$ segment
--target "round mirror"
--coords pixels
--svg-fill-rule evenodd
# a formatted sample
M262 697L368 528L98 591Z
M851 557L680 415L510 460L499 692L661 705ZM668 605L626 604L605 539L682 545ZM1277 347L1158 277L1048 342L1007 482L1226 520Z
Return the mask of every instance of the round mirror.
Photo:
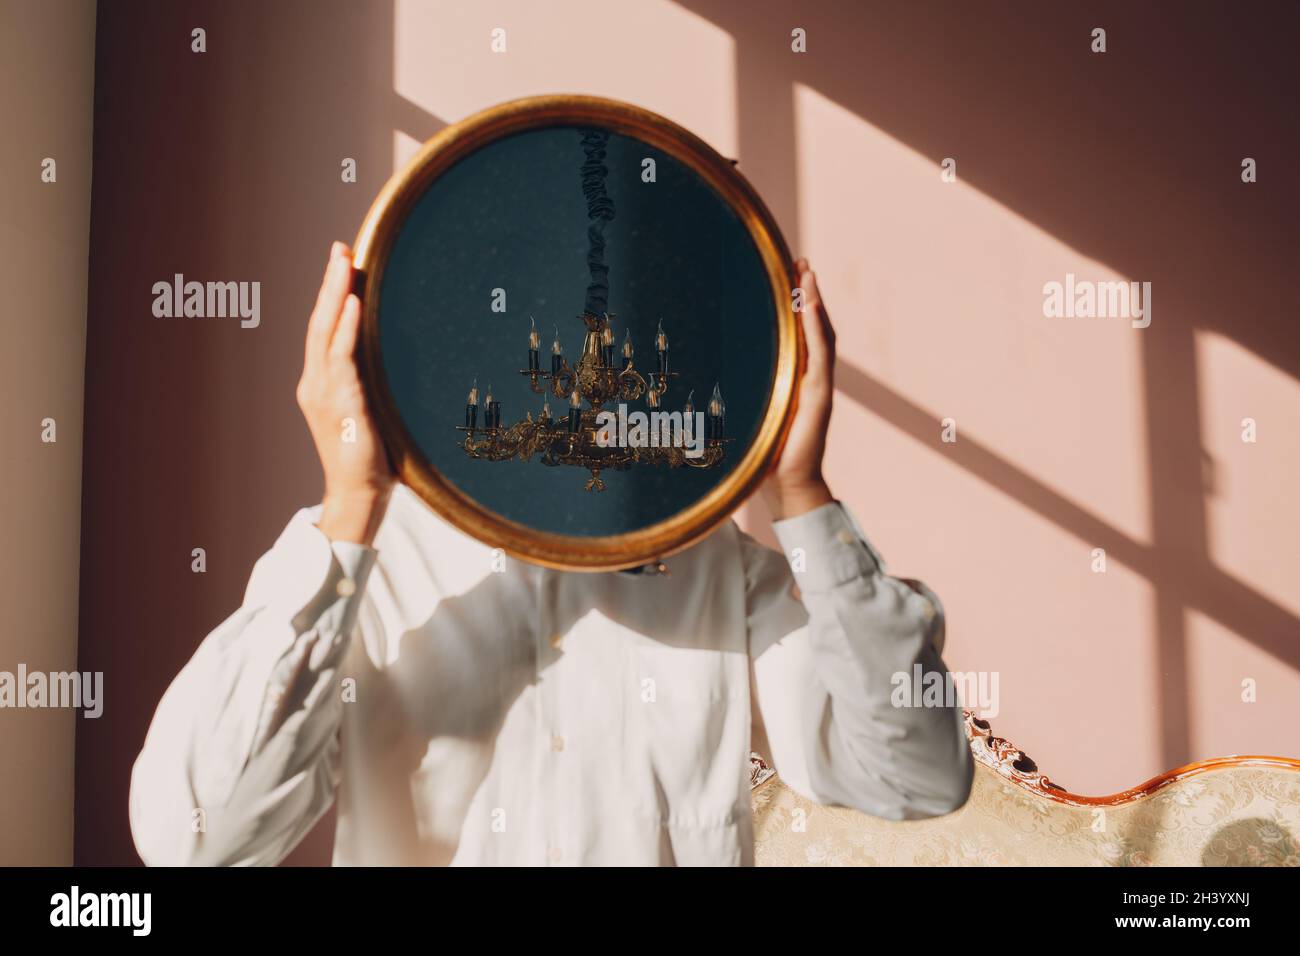
M752 492L779 451L788 425L802 352L792 305L792 266L787 248L763 203L733 166L694 135L657 115L626 104L588 97L551 95L506 103L442 130L382 190L360 231L354 252L364 310L361 364L370 400L399 476L441 516L472 536L526 560L566 569L613 570L664 558L709 532Z

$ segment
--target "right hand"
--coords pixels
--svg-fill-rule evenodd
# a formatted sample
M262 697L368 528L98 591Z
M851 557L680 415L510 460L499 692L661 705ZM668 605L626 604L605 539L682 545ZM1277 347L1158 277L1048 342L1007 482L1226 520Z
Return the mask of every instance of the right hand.
M307 331L304 367L295 395L305 417L323 467L325 490L318 527L331 539L371 545L396 480L367 405L354 356L361 316L361 302L350 290L353 276L351 249L335 241Z

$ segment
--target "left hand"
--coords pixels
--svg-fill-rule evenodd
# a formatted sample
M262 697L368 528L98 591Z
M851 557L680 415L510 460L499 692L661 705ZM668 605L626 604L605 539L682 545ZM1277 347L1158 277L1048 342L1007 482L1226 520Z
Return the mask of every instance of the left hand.
M800 314L807 350L807 366L800 385L796 410L788 438L780 457L763 486L763 496L775 520L794 517L835 500L821 472L832 408L835 353L835 334L827 312L821 300L815 276L805 258L795 263L799 289L803 289L803 310Z

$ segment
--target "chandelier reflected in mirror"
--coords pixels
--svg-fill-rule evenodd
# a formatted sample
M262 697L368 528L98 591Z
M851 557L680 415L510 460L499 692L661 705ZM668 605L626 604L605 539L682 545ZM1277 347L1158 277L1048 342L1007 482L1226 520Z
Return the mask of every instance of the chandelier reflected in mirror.
M605 188L607 131L590 130L580 134L585 160L580 171L589 220L587 261L591 276L584 311L578 316L586 330L577 363L570 364L564 354L557 326L551 349L549 373L541 367L540 335L531 316L528 337L528 368L519 370L528 380L532 393L545 396L535 419L531 411L516 423L503 427L501 405L489 384L481 402L476 379L468 392L461 445L470 458L494 461L538 459L545 466L571 465L587 470L586 491L605 491L601 471L625 471L639 465L711 469L723 461L726 442L725 405L717 382L704 412L695 411L692 389L679 412L664 408L670 382L680 374L669 368L669 341L660 319L654 339L657 369L644 375L636 368L630 327L625 332L621 350L615 350L614 315L605 310L608 294L608 268L604 261L604 226L614 218L614 205ZM551 414L551 397L563 402L568 412L561 418ZM646 409L628 412L627 403L643 401Z
M545 395L536 417L529 411L524 419L504 428L500 403L489 385L481 401L477 381L471 386L465 410L463 449L472 458L494 461L537 459L546 466L573 465L590 471L585 487L589 491L604 491L603 470L624 471L637 465L712 468L722 461L726 442L725 405L717 383L704 412L696 412L692 390L680 411L667 411L664 406L669 382L680 374L668 368L668 340L661 323L655 337L657 370L644 376L635 366L630 330L626 331L620 357L616 353L613 331L614 313L579 315L586 328L581 354L574 366L565 358L558 332L551 346L551 371L541 369L539 336L534 325L529 333L528 368L519 370L528 380L532 393ZM568 413L559 418L551 413L551 397L562 402ZM646 410L627 411L627 403L643 401ZM618 402L617 410L605 407Z

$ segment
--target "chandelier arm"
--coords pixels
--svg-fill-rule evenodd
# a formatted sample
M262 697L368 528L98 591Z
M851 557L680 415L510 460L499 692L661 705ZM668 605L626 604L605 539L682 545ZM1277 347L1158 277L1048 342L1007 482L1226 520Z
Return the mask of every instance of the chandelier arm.
M623 402L639 400L647 389L647 385L643 377L633 369L629 367L618 374L617 378L618 386L618 396Z

